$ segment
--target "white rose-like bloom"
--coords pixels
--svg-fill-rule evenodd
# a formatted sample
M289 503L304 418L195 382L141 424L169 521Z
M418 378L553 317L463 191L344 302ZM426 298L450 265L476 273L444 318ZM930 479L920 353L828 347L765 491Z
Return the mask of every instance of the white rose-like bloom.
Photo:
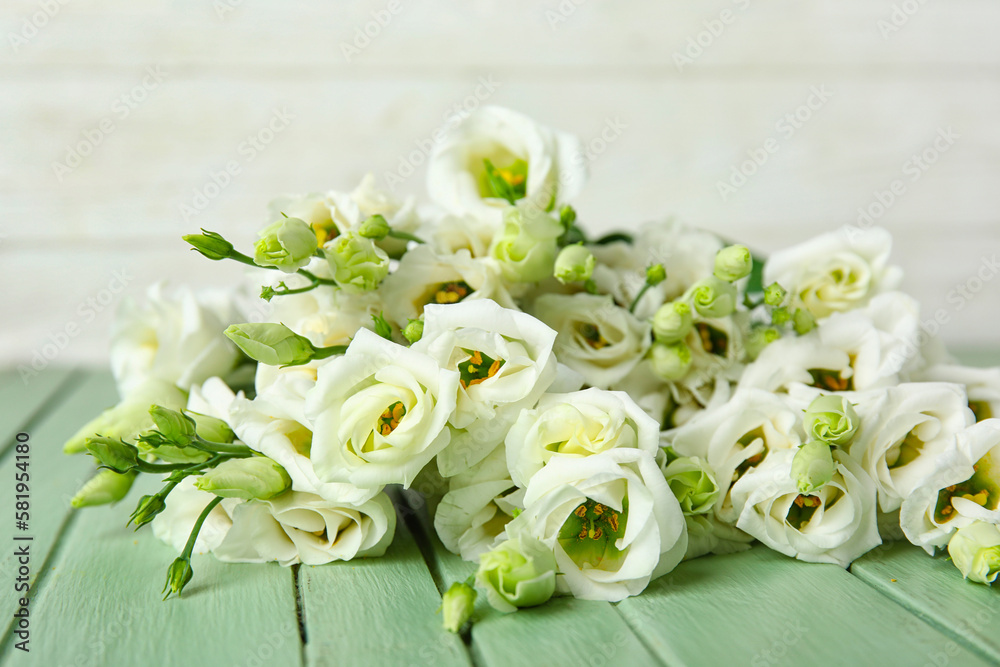
M130 299L125 301L117 314L113 330L110 355L111 366L121 397L127 397L129 392L150 378L175 384L185 390L214 376L224 376L234 369L240 357L238 349L222 332L232 323L232 307L226 297L208 292L195 293L185 287L168 291L164 283L157 283L148 288L146 305L140 306Z
M946 451L935 461L935 471L903 500L899 516L900 524L907 539L933 556L936 548L945 547L955 531L976 521L1000 524L1000 419L987 419L969 427L955 436L955 447Z
M581 457L594 455L618 447L637 448L655 455L659 446L659 424L651 418L625 393L591 388L582 391L564 394L547 394L541 397L535 409L522 411L508 433L505 442L507 463L513 480L518 486L526 487L533 476L554 457Z
M502 440L522 409L530 408L553 382L557 374L557 362L552 350L557 333L527 313L503 308L491 300L476 300L450 305L428 305L425 310L425 322L422 337L412 348L431 356L444 369L458 372L460 377L455 411L448 422L455 428L450 445L438 456L439 471L446 477L459 473L481 460Z
M848 353L825 344L821 341L818 331L814 330L803 336L788 335L767 345L754 362L747 365L738 383L740 389L756 388L770 392L785 392L794 384L812 385L816 383L827 389L846 389L852 385L854 370Z
M637 318L626 309L615 305L611 297L579 293L574 295L544 294L535 300L533 308L534 315L558 332L554 351L560 361L581 374L588 385L604 389L623 379L641 360L651 344L651 324Z
M484 160L488 159L501 172L521 159L527 164L524 203L542 210L550 210L573 199L582 189L587 179L586 163L582 143L575 137L543 127L522 114L497 106L484 106L473 113L436 147L429 160L427 188L431 199L446 210L456 214L470 213L498 226L509 203L487 194L482 186L485 169Z
M372 328L371 316L384 310L385 306L374 292L354 294L341 290L320 288L305 293L276 297L270 302L271 312L266 321L283 324L294 332L307 338L317 347L324 347L347 344L357 331L363 327ZM301 287L309 283L303 276L290 276L283 281L290 287ZM321 273L319 269L328 270L329 264L325 262L316 272ZM280 281L273 281L272 287Z
M184 549L196 520L204 509L216 496L211 493L199 490L194 485L194 477L186 477L171 492L166 500L165 508L153 518L151 525L154 536L171 547L180 554ZM220 503L211 511L203 524L195 543L193 553L202 554L212 552L222 541L232 525L231 517Z
M553 549L559 569L556 590L583 599L617 601L642 592L650 581L672 570L682 560L687 548L686 524L679 505L651 453L633 448L615 448L599 454L583 457L555 457L530 480L524 499L525 509L507 525L508 537L532 536Z
M715 508L715 517L730 524L736 521L738 510L734 507L730 492L731 485L776 451L795 451L804 440L801 424L801 411L792 405L786 397L755 389L741 389L723 404L701 412L680 427L664 434L664 439L679 455L703 458L715 473L720 493Z
M777 281L790 294L792 307L804 307L817 319L822 319L835 312L842 312L867 305L873 295L896 288L903 277L899 267L887 266L892 244L891 234L878 227L865 230L847 228L821 235L796 246L778 251L769 257L764 267L763 280L765 286Z
M487 256L494 236L499 229L499 225L495 225L469 214L461 215L446 213L439 213L430 218L417 234L421 238L438 254L451 255L461 250L467 250L473 258L483 258Z
M426 306L433 304L453 304L465 301L489 299L506 308L517 309L514 301L504 285L497 262L490 258L473 258L467 250L458 250L454 255L438 255L424 244L407 252L400 261L398 268L382 282L379 291L386 305L386 312L400 327L405 326L410 319L416 319L423 313Z
M455 408L459 376L457 372L443 369L429 356L391 342L366 329L361 329L345 354L319 369L317 383L306 398L306 413L314 425L311 458L317 475L324 482L347 482L366 488L398 483L408 486L424 466L447 445L450 437L447 422Z
M947 382L960 384L966 387L970 406L978 421L994 418L1000 418L1000 367L986 368L977 368L945 363L941 363L928 367L917 374L913 379L917 381L930 382Z
M964 388L959 385L943 383L908 383L886 389L855 393L850 400L860 407L861 424L848 450L876 484L881 511L888 513L900 508L902 501L937 469L937 458L953 447L955 436L975 421Z
M846 567L855 559L881 543L877 525L876 496L873 482L854 459L842 451L834 450L835 471L831 481L809 496L800 495L790 473L795 450L786 450L771 453L760 466L750 471L734 484L732 491L733 504L739 514L736 526L774 550L806 562L831 563Z

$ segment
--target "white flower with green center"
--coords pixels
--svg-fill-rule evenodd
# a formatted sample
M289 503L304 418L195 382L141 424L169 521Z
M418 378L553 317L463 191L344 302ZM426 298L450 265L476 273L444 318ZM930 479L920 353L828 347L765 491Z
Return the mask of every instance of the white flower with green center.
M809 495L801 494L791 474L792 463L797 451L789 450L770 452L763 463L748 472L733 485L731 493L733 505L738 515L736 527L759 540L769 547L786 555L808 562L831 563L846 567L855 559L881 543L877 525L876 494L872 480L852 457L839 450L832 453L837 467L830 481Z
M1000 522L1000 419L988 419L971 426L956 435L953 447L936 459L934 472L902 501L899 519L904 534L910 542L925 549L930 555L934 555L936 548L943 548L957 529L970 525L973 521Z
M520 486L527 487L532 477L555 457L588 457L615 448L638 448L655 455L659 441L659 424L651 418L625 393L591 388L579 392L560 394L547 394L541 397L535 409L522 411L507 435L505 442L507 462L513 480Z
M607 296L579 293L574 295L544 294L535 300L530 312L558 332L555 349L558 360L583 375L587 385L605 389L623 379L642 359L651 344L651 324L637 318L626 309L618 306Z
M389 256L371 240L352 232L344 232L324 246L324 253L338 287L353 293L366 292L376 289L389 272Z
M485 590L491 606L503 612L512 612L519 608L537 606L549 600L555 591L557 563L551 549L541 542L532 538L515 538L504 542L491 551L482 555L475 583Z
M448 444L451 435L446 425L456 406L459 372L443 369L429 356L391 342L366 329L361 329L345 354L319 369L317 383L306 398L306 414L314 426L311 456L317 476L324 482L349 482L360 487L374 487L395 483L408 486L424 466Z
M1000 527L994 523L978 521L957 531L948 544L948 551L953 563L962 573L964 578L979 583L990 585L995 581L1000 569Z
M720 494L720 489L713 472L707 462L697 457L679 457L663 466L663 474L686 516L704 514L712 512Z
M917 373L912 377L912 381L931 382L950 382L965 385L969 400L969 404L978 421L994 418L1000 418L1000 367L984 368L967 367L948 363L937 363Z
M617 601L642 592L651 580L672 570L683 557L687 547L687 536L683 513L651 454L635 448L615 448L603 453L584 457L555 457L530 480L524 499L525 509L507 525L507 536L513 538L534 537L553 550L559 570L556 582L558 591L583 599Z

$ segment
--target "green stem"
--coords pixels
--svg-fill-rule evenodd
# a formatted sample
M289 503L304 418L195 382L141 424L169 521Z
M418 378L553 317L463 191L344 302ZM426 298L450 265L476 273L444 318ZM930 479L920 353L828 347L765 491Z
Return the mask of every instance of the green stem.
M304 269L299 269L297 273L311 280L316 285L327 285L336 286L336 282L334 280L330 279L321 278L310 272Z
M193 466L189 463L169 464L157 464L144 461L140 459L136 467L139 472L148 473L163 473L184 470Z
M219 443L206 440L196 436L196 440L191 442L191 446L197 449L208 452L218 454L224 454L239 458L245 458L253 455L253 451L245 445L232 443Z
M629 312L634 313L637 306L641 299L646 293L650 289L651 285L649 282L646 282L642 288L636 296L629 307Z
M204 522L213 509L222 501L222 497L217 496L207 504L200 514L193 527L186 544L184 550L180 556L181 559L190 559L199 533Z
M391 230L388 232L388 236L397 239L409 241L413 241L424 245L425 241L419 237L409 233L397 230Z
M347 345L339 345L320 348L315 348L315 349L312 359L322 359L343 354L347 351L348 347Z

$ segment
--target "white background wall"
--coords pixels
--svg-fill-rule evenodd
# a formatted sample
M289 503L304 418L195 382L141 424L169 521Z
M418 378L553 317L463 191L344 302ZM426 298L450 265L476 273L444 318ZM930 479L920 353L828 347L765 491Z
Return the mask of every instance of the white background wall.
M594 139L610 121L626 126L594 159L590 187L577 203L582 221L596 231L674 215L766 252L857 220L859 208L878 207L877 194L899 179L901 192L877 222L895 233L895 260L907 270L907 287L930 313L943 307L950 318L941 335L952 345L996 346L1000 291L990 259L1000 255L1000 5L994 0L731 0L618 2L379 0L364 2L223 0L4 0L0 5L0 299L3 306L0 363L27 362L57 331L76 330L57 362L100 361L105 357L110 314L124 294L138 295L157 278L222 285L240 273L187 252L179 236L203 226L250 244L270 198L279 193L351 188L369 170L382 182L441 125L454 105L475 104L480 79L499 82L486 101L518 109L551 126ZM772 136L780 148L734 193L722 198L717 185ZM233 159L239 174L194 216L180 212ZM242 142L266 128L276 109L294 117L253 159ZM959 137L924 172L907 163L949 128ZM425 170L418 168L396 192L420 194ZM810 117L791 133L776 124L795 111ZM812 112L800 109L816 88L830 96ZM967 282L979 292L960 307L954 289ZM124 293L110 291L121 272L128 278ZM79 162L68 154L83 143Z

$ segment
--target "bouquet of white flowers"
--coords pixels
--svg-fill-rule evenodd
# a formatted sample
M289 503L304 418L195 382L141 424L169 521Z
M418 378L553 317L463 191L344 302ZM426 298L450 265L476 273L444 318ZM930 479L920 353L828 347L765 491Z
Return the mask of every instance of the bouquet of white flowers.
M90 452L101 468L73 500L76 507L120 501L140 472L166 476L161 491L141 498L131 517L181 552L168 571L165 592L179 594L192 576L191 554L209 552L228 562L321 563L382 555L394 534L399 486L427 495L435 532L448 549L480 565L477 574L444 594L445 625L455 631L468 620L477 585L503 612L543 603L556 593L612 602L638 594L684 559L747 549L755 540L796 559L845 566L886 539L906 539L932 553L946 546L965 577L990 584L1000 569L1000 421L1000 371L960 367L922 326L917 302L898 290L900 271L889 263L891 238L885 230L846 228L776 253L763 264L745 248L670 221L590 239L568 203L585 185L586 161L580 142L511 111L490 107L475 112L435 149L428 167L431 206L396 201L367 178L353 191L279 198L250 255L210 230L184 237L202 256L248 265L244 282L227 294L152 287L146 305L123 308L113 335L111 361L122 401L82 428L66 445L67 452ZM247 280L260 288L260 300L245 293Z

